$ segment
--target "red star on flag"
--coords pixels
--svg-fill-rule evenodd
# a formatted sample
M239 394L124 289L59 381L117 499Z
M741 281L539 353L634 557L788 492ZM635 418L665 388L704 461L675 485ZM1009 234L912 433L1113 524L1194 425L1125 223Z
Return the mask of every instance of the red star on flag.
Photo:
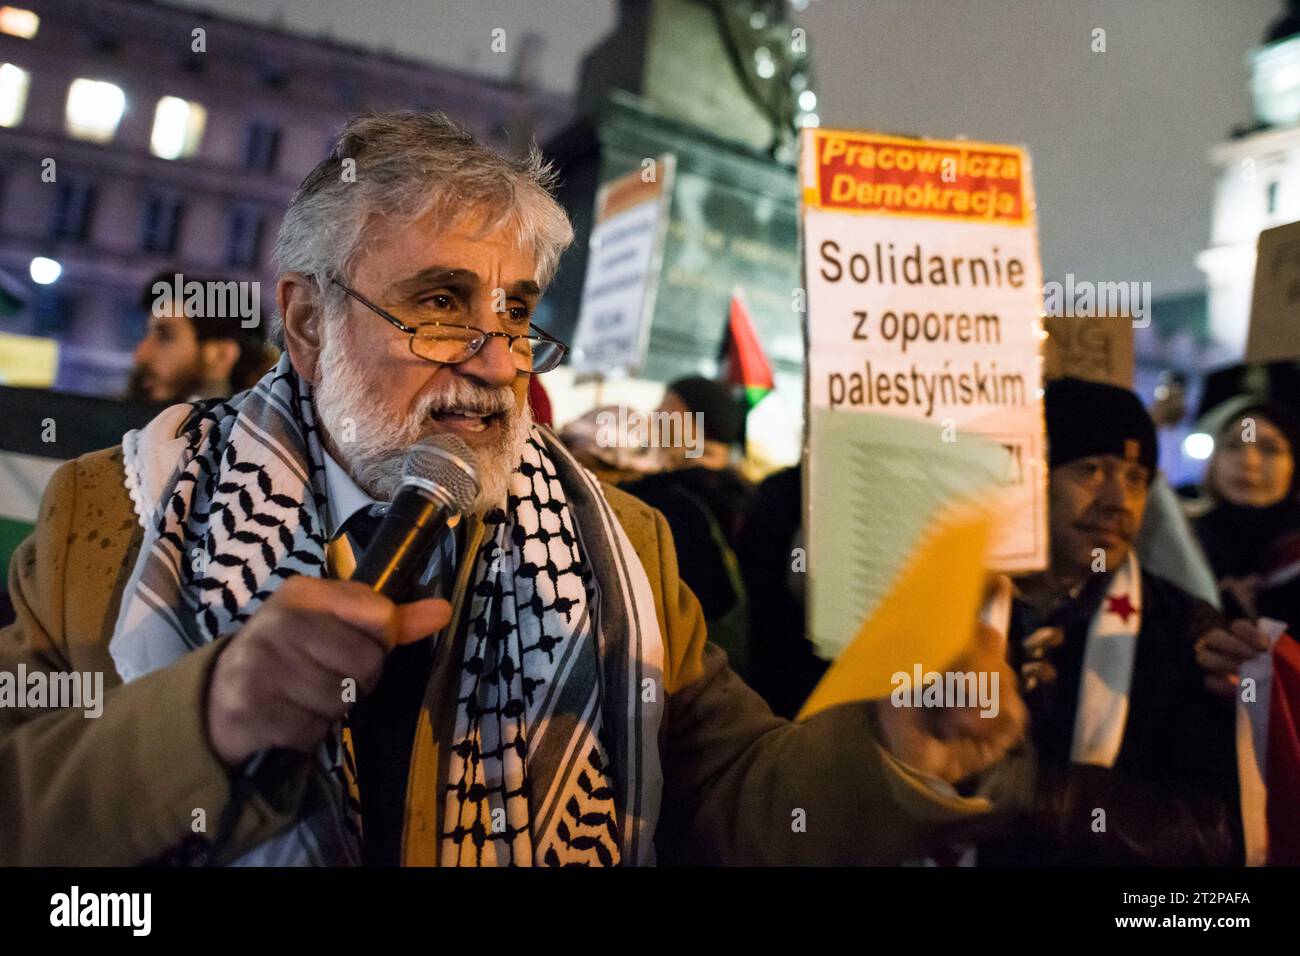
M1107 597L1107 613L1113 613L1120 617L1124 623L1127 623L1130 614L1136 614L1138 609L1133 606L1130 601L1129 597L1126 593L1115 597Z

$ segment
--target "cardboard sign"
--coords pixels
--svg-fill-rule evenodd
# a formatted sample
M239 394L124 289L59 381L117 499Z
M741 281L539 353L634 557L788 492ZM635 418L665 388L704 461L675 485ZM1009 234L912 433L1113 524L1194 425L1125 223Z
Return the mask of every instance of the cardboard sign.
M1251 316L1245 358L1249 363L1300 358L1300 221L1262 231L1259 237Z
M675 159L671 154L659 157L651 167L641 168L603 185L597 193L595 217L571 363L576 374L604 373L616 370L636 372L644 360L662 257Z
M803 132L801 156L802 216L808 313L809 487L809 564L823 573L852 559L886 568L903 564L915 541L860 540L864 526L846 527L845 516L904 490L859 488L844 447L877 448L875 455L901 455L908 467L871 469L876 482L888 474L935 477L911 488L920 525L946 501L981 488L990 458L979 446L993 446L1003 506L991 532L989 568L1013 573L1047 567L1046 479L1040 357L1042 283L1028 154L1013 146L907 139L863 132L810 129ZM842 644L845 615L871 609L834 607L843 598L813 587L809 627L818 646ZM882 440L882 416L927 427Z
M1043 358L1043 377L1048 380L1065 377L1071 377L1110 384L1129 389L1133 387L1135 365L1133 323L1131 316L1047 316L1043 322L1048 336L1044 343Z

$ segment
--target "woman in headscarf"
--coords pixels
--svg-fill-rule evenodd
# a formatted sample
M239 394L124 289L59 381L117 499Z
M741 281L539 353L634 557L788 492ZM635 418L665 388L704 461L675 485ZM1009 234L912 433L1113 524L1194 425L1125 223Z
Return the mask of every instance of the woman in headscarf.
M1216 439L1204 482L1212 506L1194 522L1196 530L1222 592L1226 616L1255 618L1263 613L1300 627L1300 601L1283 597L1277 573L1300 556L1289 554L1300 541L1300 502L1296 456L1300 451L1300 422L1293 411L1274 403L1240 395L1207 414L1205 427Z
M1263 714L1249 710L1255 754L1267 753L1267 762L1260 765L1262 793L1243 788L1243 815L1247 830L1248 860L1289 866L1300 862L1300 831L1293 809L1300 796L1300 736L1296 715L1300 713L1300 654L1294 638L1300 631L1300 477L1296 463L1300 452L1300 418L1287 406L1254 397L1239 396L1221 404L1203 418L1202 429L1216 437L1204 484L1213 505L1194 524L1220 587L1224 614L1232 621L1231 633L1220 631L1216 640L1203 638L1196 647L1197 660L1206 671L1206 684L1221 696L1236 697L1241 691L1241 673L1246 662L1271 649L1269 666L1260 673L1271 688L1272 704ZM1271 640L1258 626L1260 617L1284 622L1290 635Z

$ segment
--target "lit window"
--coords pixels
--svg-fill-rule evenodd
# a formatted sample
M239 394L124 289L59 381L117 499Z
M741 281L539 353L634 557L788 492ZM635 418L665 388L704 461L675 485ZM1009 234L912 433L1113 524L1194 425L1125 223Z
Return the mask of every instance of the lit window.
M0 33L11 35L24 39L31 39L36 36L39 26L40 18L34 11L6 5L0 7Z
M1197 432L1188 435L1183 441L1183 450L1186 455L1196 460L1207 460L1213 452L1215 442L1211 435Z
M121 88L109 82L80 78L73 81L70 87L66 107L66 125L68 133L77 138L103 143L111 141L125 109L125 96Z
M0 64L0 127L15 127L21 122L26 101L30 77L28 72L12 64Z
M151 137L151 152L164 159L176 159L190 157L198 151L205 125L206 111L202 105L175 97L168 96L160 99L157 105Z

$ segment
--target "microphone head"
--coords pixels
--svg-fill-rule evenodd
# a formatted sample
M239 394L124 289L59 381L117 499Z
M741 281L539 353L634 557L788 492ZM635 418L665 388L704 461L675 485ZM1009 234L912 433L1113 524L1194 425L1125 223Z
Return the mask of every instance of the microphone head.
M440 434L411 447L404 461L401 484L423 487L446 499L449 509L456 513L467 511L480 491L475 456L470 447L459 437L449 434Z

